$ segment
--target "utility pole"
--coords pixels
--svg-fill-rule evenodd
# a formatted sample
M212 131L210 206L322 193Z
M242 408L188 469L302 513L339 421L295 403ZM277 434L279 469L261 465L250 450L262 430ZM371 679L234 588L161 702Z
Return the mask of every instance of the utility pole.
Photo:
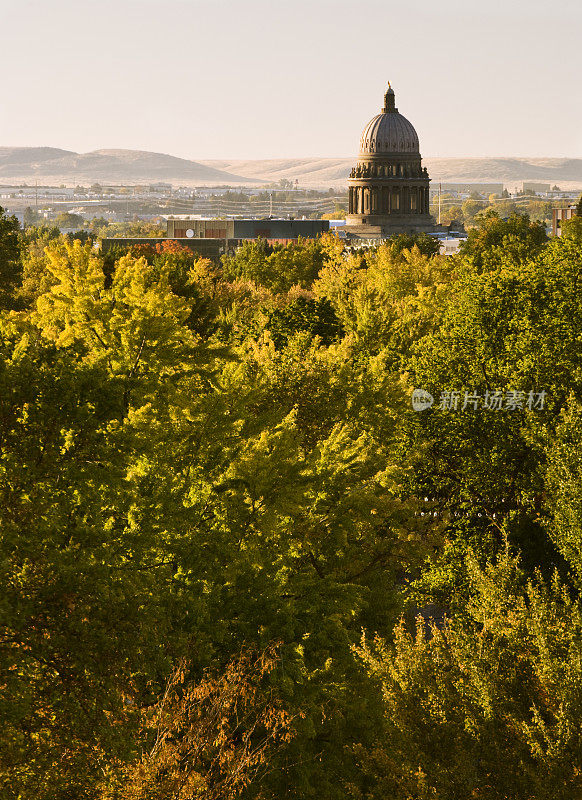
M438 223L440 226L441 222L441 191L442 185L443 184L439 183L438 204Z
M273 214L273 204L272 193L271 191L269 195L270 201L270 209L269 216L272 216Z
M38 181L36 178L35 183L35 208L38 208Z

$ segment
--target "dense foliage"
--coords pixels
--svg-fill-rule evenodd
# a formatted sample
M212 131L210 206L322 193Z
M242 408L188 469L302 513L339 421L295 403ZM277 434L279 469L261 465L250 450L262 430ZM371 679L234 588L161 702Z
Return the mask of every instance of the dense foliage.
M582 652L582 233L576 219L559 239L547 240L543 228L521 216L504 221L488 212L457 257L435 256L433 241L403 237L374 249L348 254L334 235L274 249L251 242L218 266L172 243L108 254L47 228L18 233L15 221L0 215L0 493L2 599L0 608L0 797L13 800L255 798L434 800L575 797L582 793ZM433 407L415 412L410 401L414 387L432 393Z

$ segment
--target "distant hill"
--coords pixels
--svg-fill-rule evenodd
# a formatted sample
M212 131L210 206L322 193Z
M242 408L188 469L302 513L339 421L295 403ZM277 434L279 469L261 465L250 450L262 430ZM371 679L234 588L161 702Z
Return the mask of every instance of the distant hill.
M345 185L350 171L356 160L352 157L335 159L325 158L280 159L232 161L226 160L207 160L200 163L230 171L236 165L237 173L262 182L274 182L284 179L295 181L296 178L302 186L330 186Z
M121 149L99 150L83 154L51 147L0 147L0 184L34 182L61 184L105 182L116 183L137 183L163 181L178 185L197 186L220 185L260 185L286 179L299 182L302 187L324 188L333 187L337 189L345 185L356 157L247 160L212 160L194 161L154 152ZM492 182L515 183L525 180L542 181L568 188L582 186L582 159L552 158L426 158L425 162L433 182Z
M422 161L426 165L433 182L500 182L507 183L531 180L559 183L567 189L567 184L582 186L582 159L550 158L529 159L521 158L427 158ZM355 161L355 157L339 159L314 158L306 159L236 160L207 160L200 163L261 181L277 181L283 178L295 181L304 186L333 186L344 185Z
M99 150L84 154L47 147L30 148L0 147L0 183L37 181L70 184L74 182L79 183L108 182L115 183L133 183L153 181L162 181L182 185L229 184L233 185L254 183L253 179L223 171L212 166L160 153L132 150Z
M554 183L575 183L582 186L582 159L548 158L525 159L521 158L475 158L453 159L429 158L424 161L433 180L456 182L506 182L530 180Z

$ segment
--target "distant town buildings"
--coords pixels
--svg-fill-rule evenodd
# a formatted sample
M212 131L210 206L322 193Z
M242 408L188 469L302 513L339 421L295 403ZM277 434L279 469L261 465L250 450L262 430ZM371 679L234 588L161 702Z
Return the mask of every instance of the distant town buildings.
M172 184L168 183L160 182L149 184L148 189L150 193L156 193L164 195L170 195L172 192Z
M480 194L483 198L487 198L491 194L501 195L504 189L504 183L460 183L436 182L430 187L430 192L431 198L437 195L439 191L453 196L464 197L468 197L474 193Z

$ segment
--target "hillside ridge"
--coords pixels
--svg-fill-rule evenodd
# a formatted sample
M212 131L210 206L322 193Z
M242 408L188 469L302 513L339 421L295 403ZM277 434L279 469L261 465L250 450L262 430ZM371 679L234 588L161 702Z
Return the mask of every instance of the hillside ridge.
M184 186L241 185L258 185L277 182L284 179L305 187L332 187L338 189L346 186L348 175L355 161L355 157L335 158L225 159L203 159L196 161L157 152L117 148L99 149L84 154L52 147L4 147L0 148L0 184L40 181L44 183L91 183L95 182L130 183L162 181ZM534 158L500 157L434 158L423 159L433 182L487 182L508 183L530 180L559 183L563 189L582 185L582 158Z

